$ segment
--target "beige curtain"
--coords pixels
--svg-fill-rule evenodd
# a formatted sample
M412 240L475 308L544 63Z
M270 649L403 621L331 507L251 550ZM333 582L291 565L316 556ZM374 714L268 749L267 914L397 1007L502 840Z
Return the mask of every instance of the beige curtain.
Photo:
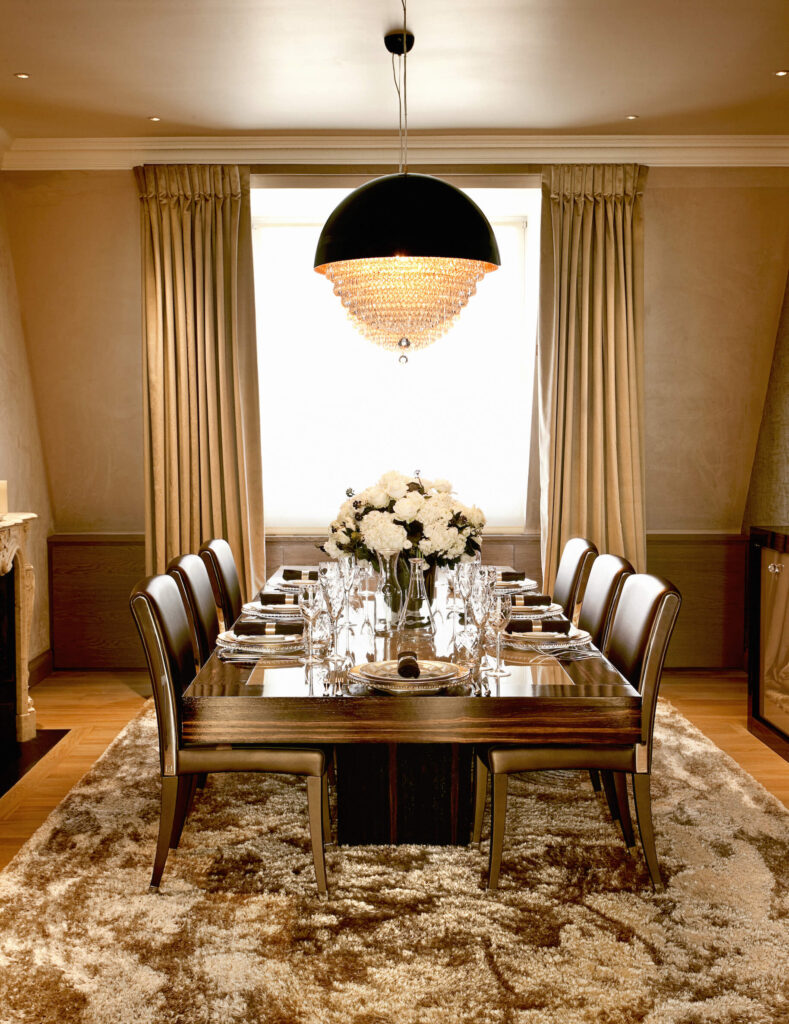
M543 174L540 307L538 366L542 565L544 588L552 588L562 547L569 537L579 534L592 540L601 551L624 555L642 572L646 566L643 463L643 241L642 194L646 170L635 165L553 166Z
M146 557L148 572L162 572L171 557L197 550L204 539L224 536L234 551L245 594L250 595L265 579L262 483L248 170L232 166L160 166L135 167L141 203L143 278L145 461L146 473Z

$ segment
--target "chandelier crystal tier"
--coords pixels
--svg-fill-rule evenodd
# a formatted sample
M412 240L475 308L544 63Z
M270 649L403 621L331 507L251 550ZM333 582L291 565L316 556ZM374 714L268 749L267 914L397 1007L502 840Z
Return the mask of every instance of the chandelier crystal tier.
M470 198L449 183L428 175L407 172L407 54L414 42L404 23L403 30L385 36L387 49L403 61L402 91L398 75L394 77L400 103L400 168L398 173L374 179L347 196L330 215L320 235L313 268L328 277L354 325L367 338L389 349L401 352L401 362L407 362L406 350L426 347L446 333L476 290L478 281L501 264L495 236L486 216Z

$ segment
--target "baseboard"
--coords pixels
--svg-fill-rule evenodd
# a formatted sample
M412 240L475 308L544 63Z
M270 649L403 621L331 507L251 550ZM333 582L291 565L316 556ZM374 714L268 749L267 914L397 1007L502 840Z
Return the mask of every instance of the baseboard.
M53 673L53 659L52 650L48 648L44 651L29 661L28 668L28 688L32 688Z

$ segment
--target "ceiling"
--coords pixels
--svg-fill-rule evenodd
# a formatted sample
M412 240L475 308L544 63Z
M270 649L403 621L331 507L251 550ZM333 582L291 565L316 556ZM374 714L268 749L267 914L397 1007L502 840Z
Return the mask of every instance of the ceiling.
M11 139L254 135L268 132L381 130L396 127L398 107L382 33L401 24L402 8L395 0L3 0L0 39L0 126ZM407 20L417 39L408 63L409 127L427 131L494 131L545 134L785 134L789 129L789 76L778 78L773 72L789 67L789 0L476 0L411 0Z

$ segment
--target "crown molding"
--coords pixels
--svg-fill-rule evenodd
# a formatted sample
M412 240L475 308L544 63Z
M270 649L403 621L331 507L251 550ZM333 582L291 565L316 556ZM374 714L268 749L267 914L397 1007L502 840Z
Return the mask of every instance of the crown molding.
M145 163L234 163L275 166L396 164L396 134L388 133L333 134L324 132L272 134L261 136L15 139L4 149L0 166L4 170L119 170ZM667 136L627 135L547 136L516 134L424 133L409 135L409 165L413 166L435 164L529 165L564 162L637 162L650 166L683 166L776 167L789 166L789 135L701 135Z

